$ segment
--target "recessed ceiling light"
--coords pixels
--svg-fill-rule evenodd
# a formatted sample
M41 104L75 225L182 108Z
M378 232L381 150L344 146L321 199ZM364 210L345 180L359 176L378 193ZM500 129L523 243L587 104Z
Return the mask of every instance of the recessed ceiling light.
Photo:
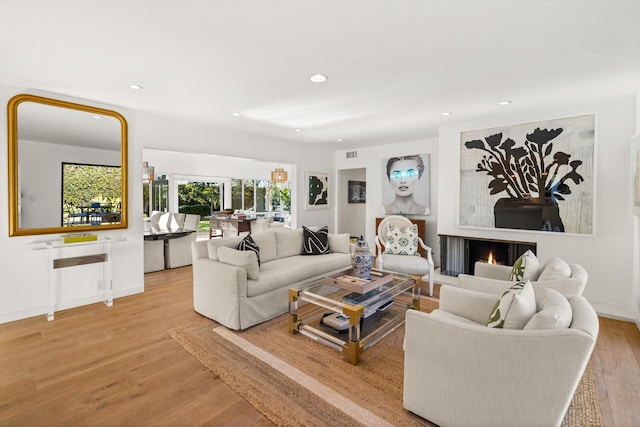
M138 90L142 89L142 86L137 84L131 84L130 83L129 88L136 90Z
M238 117L236 116L241 116L241 113L237 112L233 112L232 115Z
M298 128L294 130L297 132L300 132L304 129Z
M324 75L320 74L318 74L311 76L310 79L312 82L319 83L325 82L327 79L328 78Z
M503 106L508 105L512 103L512 101L504 100L506 101L503 101L499 102L499 105Z
M451 112L442 112L443 117L444 116L448 116L454 114Z
M337 142L343 142L343 139L337 139Z

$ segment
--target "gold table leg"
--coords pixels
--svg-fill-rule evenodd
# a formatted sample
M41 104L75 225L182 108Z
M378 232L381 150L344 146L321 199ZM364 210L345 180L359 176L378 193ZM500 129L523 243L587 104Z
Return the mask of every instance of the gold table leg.
M349 317L349 340L347 344L343 345L343 352L347 357L348 361L354 365L359 364L359 358L363 351L363 349L360 343L360 329L361 319L364 314L364 307L360 305L356 305L354 306L347 306L343 308L343 314L348 315Z
M299 320L297 312L299 291L294 289L289 289L289 331L292 335L298 333L302 322Z

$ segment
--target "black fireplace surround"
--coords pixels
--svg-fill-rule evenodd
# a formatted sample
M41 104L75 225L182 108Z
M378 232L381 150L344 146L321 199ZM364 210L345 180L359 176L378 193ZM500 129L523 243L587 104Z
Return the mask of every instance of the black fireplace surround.
M513 265L520 255L530 249L535 255L537 247L536 243L471 237L467 237L446 235L439 235L440 239L440 273L445 275L456 276L461 273L474 275L475 261L480 261L487 262L491 253L494 263L506 265Z

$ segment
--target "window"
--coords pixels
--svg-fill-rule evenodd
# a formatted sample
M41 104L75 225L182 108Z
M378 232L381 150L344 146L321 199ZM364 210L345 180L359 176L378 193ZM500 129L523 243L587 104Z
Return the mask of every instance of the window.
M269 188L270 182L265 180L257 180L256 183L255 198L256 202L255 204L256 208L256 212L264 213L269 211L269 201L268 203L269 195Z
M231 179L231 189L232 199L231 208L235 210L239 210L243 209L243 198L242 196L243 192L242 187L243 189L242 180L240 179Z
M73 225L76 218L83 219L89 224L87 206L98 204L105 208L109 208L114 212L120 212L122 189L122 178L120 166L113 166L86 164L70 163L62 162L62 211L61 226Z

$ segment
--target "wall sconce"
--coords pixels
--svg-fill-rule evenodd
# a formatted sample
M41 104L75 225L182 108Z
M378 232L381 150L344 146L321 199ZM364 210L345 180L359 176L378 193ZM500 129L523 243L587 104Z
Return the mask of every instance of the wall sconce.
M279 183L286 182L288 179L288 173L282 168L275 168L271 173L271 180L274 182Z
M143 182L145 183L149 183L149 182L154 180L154 167L147 164L149 163L145 161L144 163L143 161Z

